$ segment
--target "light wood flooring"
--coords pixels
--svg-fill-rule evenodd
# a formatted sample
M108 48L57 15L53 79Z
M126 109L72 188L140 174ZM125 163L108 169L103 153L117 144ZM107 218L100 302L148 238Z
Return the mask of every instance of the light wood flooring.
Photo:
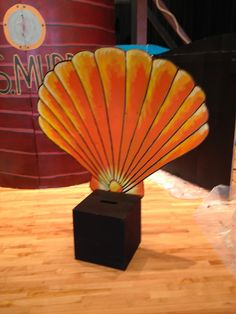
M142 201L142 243L126 271L121 271L75 260L73 250L72 219L72 208L91 192L87 184L59 189L37 190L26 190L0 189L0 314L75 314L230 314L236 314L236 279L221 261L196 222L193 215L201 200L181 200L171 197L168 192L158 187L150 181L146 181L145 189L146 193Z

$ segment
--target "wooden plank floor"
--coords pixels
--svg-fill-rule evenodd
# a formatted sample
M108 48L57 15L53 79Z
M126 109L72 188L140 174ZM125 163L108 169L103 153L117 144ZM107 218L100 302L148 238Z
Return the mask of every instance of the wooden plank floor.
M56 313L81 314L181 314L236 314L236 279L220 260L192 216L202 200L181 200L172 198L168 192L147 181L146 186L146 194L142 201L142 244L125 272L74 260L73 253L72 210L90 191L87 184L66 188L42 190L24 190L0 189L0 314L52 314Z

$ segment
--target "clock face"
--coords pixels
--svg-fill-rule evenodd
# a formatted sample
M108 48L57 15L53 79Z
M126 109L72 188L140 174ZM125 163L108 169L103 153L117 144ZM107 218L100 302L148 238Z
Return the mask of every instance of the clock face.
M45 22L43 18L39 12L33 7L28 5L22 4L17 4L7 10L3 20L4 31L7 41L13 46L21 50L29 50L37 48L42 44L45 38L46 32L46 27Z

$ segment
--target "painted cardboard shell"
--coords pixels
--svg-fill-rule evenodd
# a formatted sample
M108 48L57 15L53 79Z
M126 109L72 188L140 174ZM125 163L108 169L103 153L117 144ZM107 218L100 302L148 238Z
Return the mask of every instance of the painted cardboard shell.
M39 122L42 129L50 139L80 162L93 175L90 185L93 190L98 189L143 195L143 180L166 164L196 147L205 139L208 133L208 114L205 102L205 94L195 83L192 77L185 71L178 68L169 61L161 59L154 60L147 53L137 50L132 50L125 52L117 48L100 48L93 53L88 51L80 52L74 56L72 60L59 63L54 69L46 75L43 84L39 90L40 99L38 103L38 109L40 114Z

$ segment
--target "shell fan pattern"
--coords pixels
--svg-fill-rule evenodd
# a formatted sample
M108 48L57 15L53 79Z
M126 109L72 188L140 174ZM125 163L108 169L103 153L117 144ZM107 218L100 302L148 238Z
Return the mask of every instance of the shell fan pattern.
M144 179L168 163L198 146L206 137L208 133L208 113L205 103L205 94L187 72L175 66L172 62L161 59L153 59L145 52L138 50L123 51L117 48L100 48L93 53L88 51L79 52L69 61L64 61L56 65L53 71L48 72L39 91L38 109L40 114L39 123L42 130L57 145L73 157L93 175L90 184L92 190L100 189L108 191L130 193L143 196L144 191L143 184Z

